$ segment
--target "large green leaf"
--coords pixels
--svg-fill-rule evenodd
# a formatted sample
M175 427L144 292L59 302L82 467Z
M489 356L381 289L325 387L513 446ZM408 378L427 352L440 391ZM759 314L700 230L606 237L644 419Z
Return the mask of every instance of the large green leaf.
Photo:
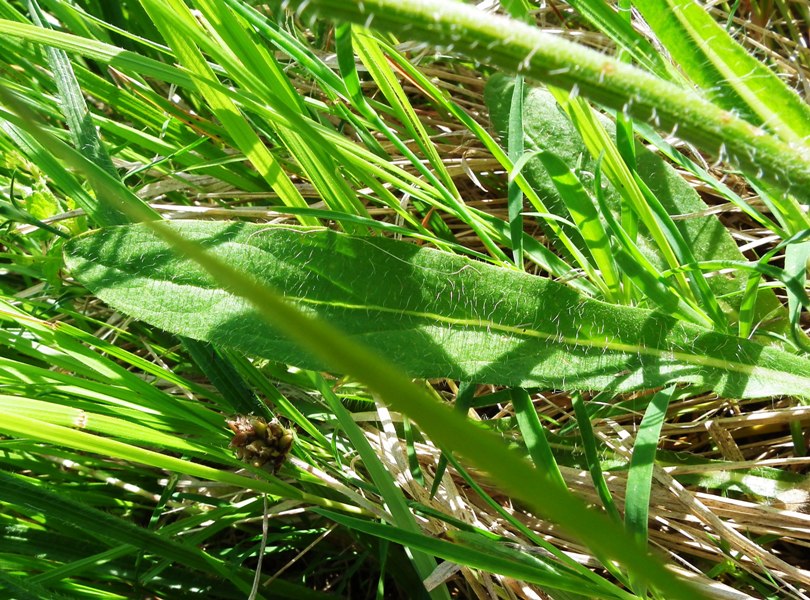
M279 291L302 310L325 320L393 361L414 377L444 377L512 386L623 391L673 382L690 382L728 396L745 397L784 394L810 397L810 360L773 348L680 322L668 315L591 300L554 281L389 239L353 237L327 230L312 230L229 222L174 222L170 225L185 237L201 243L208 251ZM175 333L213 342L309 369L323 366L265 323L247 302L219 286L193 261L178 256L143 224L102 229L77 237L65 245L67 266L78 280L118 310Z

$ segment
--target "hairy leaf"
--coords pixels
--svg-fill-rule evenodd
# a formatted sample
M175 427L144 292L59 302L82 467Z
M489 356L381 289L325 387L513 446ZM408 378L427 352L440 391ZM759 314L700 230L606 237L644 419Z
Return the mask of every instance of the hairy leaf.
M659 386L673 381L690 382L728 396L744 397L786 394L810 397L810 361L787 352L678 321L673 317L640 309L612 305L584 297L573 290L551 280L390 239L354 237L332 231L274 227L244 222L172 222L171 227L279 292L303 311L324 319L401 366L411 376L425 378L443 377L511 386L622 391ZM245 301L224 289L191 260L180 257L142 225L104 228L75 238L65 246L66 262L75 277L101 298L123 312L174 333L212 342L306 368L322 368L321 364L267 325Z

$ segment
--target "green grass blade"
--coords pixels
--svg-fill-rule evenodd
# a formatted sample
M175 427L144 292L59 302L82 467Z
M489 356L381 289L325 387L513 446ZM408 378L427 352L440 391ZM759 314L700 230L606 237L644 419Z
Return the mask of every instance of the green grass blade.
M339 422L341 427L362 460L391 515L392 524L398 528L418 536L421 532L408 506L402 491L397 485L389 471L377 455L363 432L323 378L319 375L312 375L314 382ZM421 552L414 552L412 558L413 565L420 578L424 581L436 567L435 560L428 554ZM430 592L431 598L449 600L449 593L446 586L442 585Z
M562 489L568 488L546 438L543 426L540 422L535 408L528 393L524 389L514 388L510 393L519 427L535 467L544 472Z
M508 154L511 161L517 164L524 154L524 137L523 114L524 81L522 75L516 75L509 112ZM510 177L508 188L508 214L514 261L518 269L523 269L523 194L514 177Z
M437 177L447 192L458 199L460 195L453 180L428 133L412 106L405 92L389 66L381 45L369 31L361 28L352 28L353 48L367 69L391 107L393 114L405 128L409 138L415 142L435 172Z
M581 394L577 393L572 396L572 403L583 446L587 464L596 490L608 515L617 523L621 523L621 517L605 480L598 455L597 442L591 424L590 416L586 408Z
M93 161L112 175L118 176L113 163L101 142L68 58L64 51L48 46L46 52L60 96L60 104L73 139L74 144L89 160ZM124 213L115 209L108 204L96 200L94 210L88 214L95 216L98 225L108 225L121 224L129 222ZM34 22L41 27L49 28L38 5L35 0L28 0ZM158 214L154 212L153 218L157 218Z
M647 545L649 510L653 470L660 433L670 401L675 393L677 388L671 387L655 394L649 404L638 430L629 469L625 497L625 522L628 532L641 544ZM644 586L633 585L639 595L644 595Z
M583 241L599 271L599 277L594 273L591 278L596 283L603 283L606 300L616 302L621 296L621 279L617 269L609 241L610 239L600 219L594 202L576 175L564 161L550 151L539 151L535 155L542 163L566 208L582 237Z

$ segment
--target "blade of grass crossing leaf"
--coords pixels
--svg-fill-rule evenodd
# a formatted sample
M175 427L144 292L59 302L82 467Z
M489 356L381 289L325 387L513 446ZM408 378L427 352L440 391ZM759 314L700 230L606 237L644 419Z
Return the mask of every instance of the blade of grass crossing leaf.
M524 152L523 104L524 90L524 83L522 75L516 75L510 110L509 121L508 154L511 161L517 164ZM508 215L514 262L518 269L523 269L523 220L522 216L523 208L523 193L516 181L510 177L507 190Z
M386 466L382 463L363 432L323 378L313 372L310 377L336 417L341 427L363 462L391 514L393 523L398 527L415 535L420 530L408 506L402 491L398 487ZM413 566L421 579L425 580L436 567L435 561L428 555L421 552L414 552L411 557ZM450 596L447 587L443 585L430 592L432 598L448 600Z
M605 480L598 454L596 441L588 412L585 406L581 393L575 393L571 397L577 423L589 471L597 493L608 515L617 523L621 523L622 519Z
M528 393L523 388L513 388L510 393L512 402L519 427L535 467L543 472L562 489L567 489L567 485L562 476L555 458L546 438L544 429L538 418L536 410Z

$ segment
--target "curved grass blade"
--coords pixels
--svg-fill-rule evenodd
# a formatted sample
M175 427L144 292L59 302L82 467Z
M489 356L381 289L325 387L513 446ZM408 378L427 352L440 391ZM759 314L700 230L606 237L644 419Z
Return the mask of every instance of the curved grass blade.
M782 394L810 397L810 360L642 309L610 305L584 297L557 282L384 238L359 238L338 233L230 222L175 222L170 224L172 230L205 246L211 254L250 273L260 282L284 293L287 300L308 314L321 317L418 378L444 377L519 387L554 387L560 389L605 389L615 392L686 382L732 397L750 397ZM66 262L76 278L117 309L167 330L308 368L324 369L324 365L266 324L249 304L218 284L192 260L179 257L144 225L105 228L76 238L65 244ZM387 285L379 285L383 273Z
M628 475L625 499L625 524L628 531L642 544L647 545L649 509L654 462L660 434L668 406L677 388L671 387L655 394L649 404L641 423L634 446ZM645 595L645 587L632 580L635 591L641 596Z

